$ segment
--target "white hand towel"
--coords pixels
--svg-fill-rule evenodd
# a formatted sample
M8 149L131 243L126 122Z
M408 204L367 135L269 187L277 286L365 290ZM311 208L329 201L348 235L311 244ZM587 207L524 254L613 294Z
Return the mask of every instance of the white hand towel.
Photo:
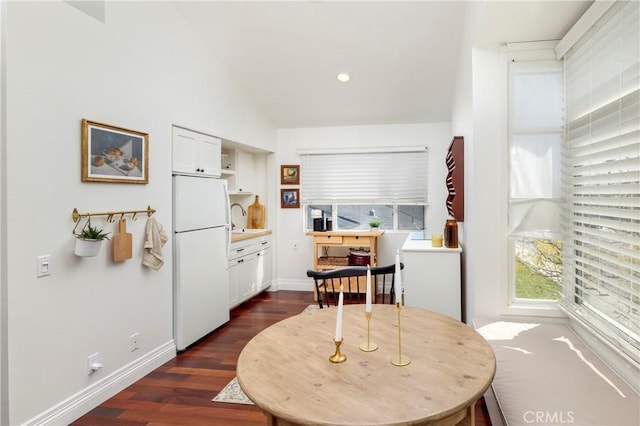
M157 271L163 266L164 262L162 248L168 239L167 235L161 224L156 221L152 216L147 220L146 227L146 231L144 247L145 252L143 256L142 265L153 269Z

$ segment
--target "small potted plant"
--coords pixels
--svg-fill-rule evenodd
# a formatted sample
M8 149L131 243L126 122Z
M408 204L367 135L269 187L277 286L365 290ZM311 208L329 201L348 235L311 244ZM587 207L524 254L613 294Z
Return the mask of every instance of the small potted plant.
M376 229L380 227L381 223L381 221L377 219L373 219L368 222L368 223L371 228L375 228Z
M100 249L103 240L108 240L108 233L105 233L102 229L95 227L88 223L79 234L76 234L76 242L74 252L75 255L82 257L93 257L97 255Z

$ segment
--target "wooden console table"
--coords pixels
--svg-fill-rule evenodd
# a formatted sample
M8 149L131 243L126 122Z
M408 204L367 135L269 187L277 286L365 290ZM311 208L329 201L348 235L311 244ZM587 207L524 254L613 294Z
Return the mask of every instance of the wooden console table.
M379 230L375 231L365 230L361 231L353 230L346 230L344 231L329 231L325 232L313 231L306 232L306 235L313 237L314 247L313 269L318 270L323 270L334 269L339 267L348 266L348 257L340 256L330 256L330 249L339 247L346 248L361 248L366 249L370 252L371 266L377 266L377 250L378 238L385 233Z

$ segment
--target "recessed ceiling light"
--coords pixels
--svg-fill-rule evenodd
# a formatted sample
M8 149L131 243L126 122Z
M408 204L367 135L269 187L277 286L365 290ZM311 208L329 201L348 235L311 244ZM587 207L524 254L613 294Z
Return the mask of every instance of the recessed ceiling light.
M339 73L336 78L341 82L347 82L350 80L350 76L346 73Z

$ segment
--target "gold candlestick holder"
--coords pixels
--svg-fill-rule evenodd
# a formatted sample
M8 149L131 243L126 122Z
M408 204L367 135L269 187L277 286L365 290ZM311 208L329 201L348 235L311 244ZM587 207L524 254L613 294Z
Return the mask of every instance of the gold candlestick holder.
M396 302L397 311L398 315L398 355L393 357L390 361L392 365L399 366L405 366L411 363L411 359L405 355L402 354L401 333L401 311L402 307L400 302Z
M365 312L365 314L367 321L367 341L362 343L359 347L360 350L366 352L370 352L374 351L378 349L378 345L376 343L370 342L370 322L372 317L372 313L370 312Z
M347 357L343 354L341 353L340 348L341 345L343 341L343 339L337 340L338 339L334 340L335 344L335 353L331 356L329 358L330 362L335 363L341 363L345 361L346 361Z

